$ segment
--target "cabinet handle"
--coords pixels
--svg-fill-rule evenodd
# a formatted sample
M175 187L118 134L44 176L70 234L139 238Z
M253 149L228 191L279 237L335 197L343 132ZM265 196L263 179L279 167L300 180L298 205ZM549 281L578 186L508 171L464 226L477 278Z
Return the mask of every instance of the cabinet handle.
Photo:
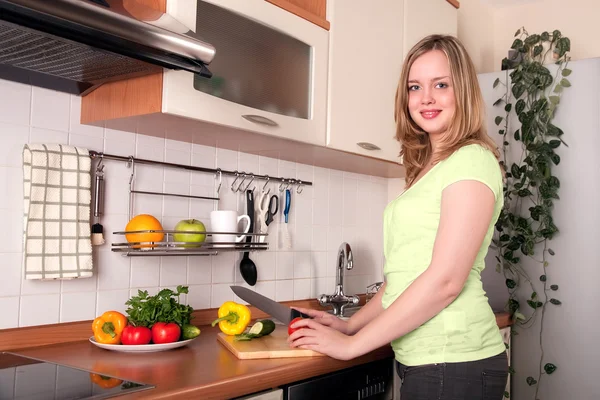
M278 126L278 123L268 118L258 115L242 115L243 118L251 122L252 122L264 125L273 126Z
M368 150L381 150L381 148L371 143L365 142L358 142L357 145L362 148Z

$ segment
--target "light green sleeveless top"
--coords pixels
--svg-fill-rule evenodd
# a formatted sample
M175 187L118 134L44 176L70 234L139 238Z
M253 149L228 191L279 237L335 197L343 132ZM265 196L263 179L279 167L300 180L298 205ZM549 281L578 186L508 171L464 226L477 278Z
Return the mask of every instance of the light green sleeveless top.
M502 176L498 162L493 153L479 145L470 145L460 148L445 160L438 163L418 181L389 204L384 211L384 247L385 261L384 274L387 282L381 305L386 308L423 272L427 269L431 261L435 238L440 219L441 201L443 189L453 183L463 180L474 180L482 182L492 190L496 199L493 217L484 240L461 293L453 302L437 315L415 330L393 341L392 345L396 360L408 366L447 362L463 362L484 359L501 353L505 348L495 317L482 286L480 273L485 268L484 260L494 231L494 227L503 205L503 187Z

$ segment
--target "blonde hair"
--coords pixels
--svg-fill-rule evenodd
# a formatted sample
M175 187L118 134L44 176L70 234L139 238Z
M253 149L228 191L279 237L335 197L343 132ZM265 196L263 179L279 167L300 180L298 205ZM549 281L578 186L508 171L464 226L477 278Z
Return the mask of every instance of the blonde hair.
M500 156L497 146L487 134L485 123L485 105L481 92L474 65L462 44L455 37L435 34L425 37L410 50L404 61L395 99L396 138L401 144L400 154L403 158L403 163L406 170L406 186L410 187L431 158L433 163L439 162L450 156L453 152L466 145L473 144L479 144L493 152L498 160ZM455 96L456 108L447 133L442 137L435 155L433 153L429 135L416 124L410 116L408 108L408 78L409 72L415 60L422 55L433 50L440 50L445 54L449 62L451 78Z

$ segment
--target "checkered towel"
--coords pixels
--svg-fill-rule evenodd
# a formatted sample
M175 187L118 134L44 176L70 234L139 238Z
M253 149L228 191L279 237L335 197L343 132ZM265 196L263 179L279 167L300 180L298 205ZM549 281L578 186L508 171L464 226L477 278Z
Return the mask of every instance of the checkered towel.
M23 146L24 198L24 266L26 279L63 279L92 277L92 254L90 224L91 182L91 160L88 150L69 146L54 144L31 144Z

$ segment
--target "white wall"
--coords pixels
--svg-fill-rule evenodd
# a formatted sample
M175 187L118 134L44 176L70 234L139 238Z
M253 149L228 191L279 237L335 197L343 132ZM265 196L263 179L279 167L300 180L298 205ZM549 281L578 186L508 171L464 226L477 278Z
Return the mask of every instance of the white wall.
M600 293L596 283L600 281L600 255L597 242L600 235L600 209L598 205L600 198L600 169L597 162L600 145L600 58L570 62L573 73L568 77L573 86L565 90L553 122L564 131L564 139L569 147L560 146L557 151L562 161L552 172L560 179L559 201L555 202L553 216L560 233L548 244L557 254L548 260L548 284L559 284L559 290L548 294L563 302L560 306L548 305L544 326L544 363L551 362L559 366L552 376L544 376L538 398L550 400L576 399L581 400L596 400L600 394L599 368L600 350L596 340L600 335ZM518 329L519 334L513 337L512 356L516 374L512 377L513 399L534 399L534 388L527 385L526 376L535 376L539 366L539 318L531 329ZM499 142L500 138L493 120L496 115L504 115L491 105L502 93L500 87L493 91L492 85L497 76L504 80L505 72L478 75L488 109L488 127L493 138ZM484 280L492 304L503 304L506 294L503 275L493 273L496 262L491 251ZM538 293L543 293L543 287L539 279L543 268L525 258L525 267ZM522 311L528 315L529 308L525 301L532 294L530 289L520 292ZM515 146L509 154L520 157L520 150ZM514 132L518 127L513 119L510 131ZM556 70L552 64L550 71Z
M336 171L209 147L109 129L79 125L80 98L62 93L0 80L0 189L5 194L0 199L0 307L3 311L0 329L16 327L91 319L108 309L124 310L126 300L140 288L155 292L161 288L182 284L191 286L187 301L196 309L219 307L224 300L235 299L228 285L243 282L239 272L239 254L225 253L210 257L125 257L110 251L110 242L124 242L124 237L110 234L124 229L127 222L128 182L130 171L123 162L106 161L106 215L102 218L107 244L94 249L94 278L65 281L31 281L22 279L22 148L25 143L62 143L118 155L160 160L183 164L252 172L312 181L314 187L305 187L303 193L292 197L290 228L294 248L290 251L278 250L277 230L271 232L269 251L251 253L250 257L257 265L259 281L255 290L279 301L315 297L322 293L333 293L335 277L335 252L343 240L351 244L355 257L354 269L347 272L345 284L347 293L364 293L367 285L382 279L382 213L387 200L387 179ZM135 213L151 213L161 220L164 229L172 229L178 220L192 217L208 222L209 212L216 208L245 210L245 200L229 189L233 179L228 177L223 180L220 204L207 200L190 200L182 198L136 195ZM211 196L216 190L214 175L139 165L136 189Z
M600 42L592 32L596 32L597 16L600 12L600 3L595 0L571 0L567 2L559 0L461 0L458 12L458 37L462 40L473 60L479 73L499 71L501 67L501 60L507 55L517 30L524 26L529 33L537 33L558 29L571 40L571 53L572 61L600 56Z

